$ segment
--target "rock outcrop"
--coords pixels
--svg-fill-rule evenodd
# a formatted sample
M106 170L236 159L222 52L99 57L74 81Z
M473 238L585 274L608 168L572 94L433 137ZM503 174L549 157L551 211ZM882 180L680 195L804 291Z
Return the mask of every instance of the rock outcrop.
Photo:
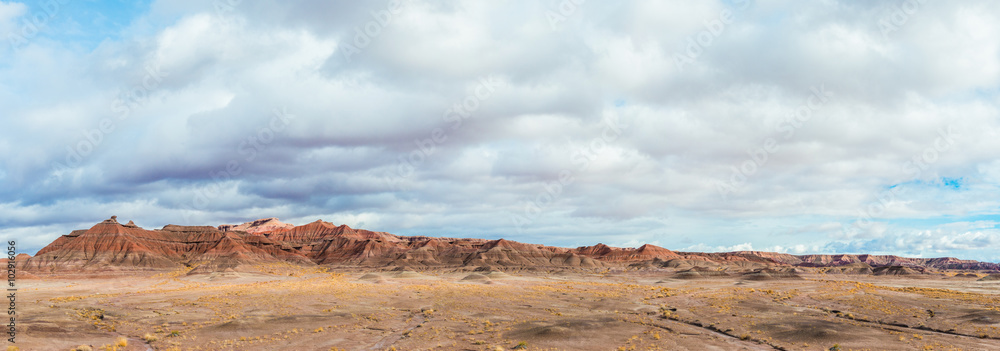
M593 246L586 246L578 248L574 251L578 254L608 262L628 262L643 261L657 259L665 260L669 259L680 258L681 256L674 252L664 248L649 244L645 244L637 248L614 248L600 243Z
M219 225L218 228L221 231L242 231L250 233L254 233L271 232L290 229L294 228L294 225L280 222L277 218L272 217L257 220L237 225L228 225L230 224Z

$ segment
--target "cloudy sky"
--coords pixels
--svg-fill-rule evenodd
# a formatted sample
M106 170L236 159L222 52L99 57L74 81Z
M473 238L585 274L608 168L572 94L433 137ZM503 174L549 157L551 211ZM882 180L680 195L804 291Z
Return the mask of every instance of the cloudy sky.
M571 247L601 242L618 246L656 245L688 251L764 250L794 253L884 253L926 257L949 256L1000 262L1000 4L990 1L674 1L514 1L508 2L328 1L75 1L21 2L0 0L0 187L0 237L18 239L20 251L32 253L59 236L115 215L150 229L169 224L214 225L274 216L298 225L319 219L403 235L496 238Z

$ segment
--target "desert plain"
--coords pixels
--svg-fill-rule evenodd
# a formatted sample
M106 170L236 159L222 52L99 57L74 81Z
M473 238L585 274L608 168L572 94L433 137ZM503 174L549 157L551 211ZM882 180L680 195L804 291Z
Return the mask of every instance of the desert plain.
M255 265L252 270L190 274L189 268L145 277L67 277L21 280L17 347L26 350L604 350L1000 350L1000 281L980 279L986 275L945 273L914 276L880 276L800 272L793 276L688 274L665 269L655 271L624 269L513 271L464 269L452 270L335 270L276 263Z

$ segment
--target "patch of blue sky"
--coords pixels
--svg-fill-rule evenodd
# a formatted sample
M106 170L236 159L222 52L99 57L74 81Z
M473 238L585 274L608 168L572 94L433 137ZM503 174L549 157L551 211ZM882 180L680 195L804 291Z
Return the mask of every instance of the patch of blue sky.
M96 47L104 40L116 40L126 35L125 31L136 17L148 12L151 0L128 1L114 0L86 0L82 1L74 0L52 0L50 1L27 1L23 3L28 6L28 10L21 20L22 23L40 23L37 37L72 45L84 51L89 51Z
M887 220L889 224L902 227L925 229L957 222L997 222L997 224L992 225L991 228L1000 228L1000 214L978 214L961 216L948 215L923 218L899 218Z
M994 99L1000 96L1000 85L988 88L980 88L976 89L975 93L975 97L981 99Z
M941 180L941 185L946 188L951 188L949 189L957 190L961 188L963 184L964 178L951 178L943 177L939 180Z
M914 186L919 187L929 187L956 190L961 190L967 183L966 177L943 177L933 180L914 180L893 184L886 187L886 189L893 189L901 186L906 187L910 187Z

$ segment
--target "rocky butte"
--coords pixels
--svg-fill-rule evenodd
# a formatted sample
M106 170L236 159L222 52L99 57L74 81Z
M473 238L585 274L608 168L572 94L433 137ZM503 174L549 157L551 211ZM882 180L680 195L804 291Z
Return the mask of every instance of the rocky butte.
M812 270L828 273L861 274L919 274L942 270L1000 271L999 264L951 258L909 258L887 255L793 255L780 253L749 251L718 253L678 252L648 244L635 248L620 248L599 244L574 248L566 248L523 243L502 239L495 240L393 235L389 233L357 229L320 220L299 226L283 223L276 218L266 218L237 225L201 226L168 225L151 231L131 223L121 224L114 216L87 229L74 231L58 238L31 257L18 258L19 265L32 275L85 274L114 275L186 270L191 274L251 269L255 265L274 262L305 266L356 267L387 269L422 269L439 268L493 270L619 269L624 270L646 270L669 269L689 272L692 277L717 274L774 274Z

